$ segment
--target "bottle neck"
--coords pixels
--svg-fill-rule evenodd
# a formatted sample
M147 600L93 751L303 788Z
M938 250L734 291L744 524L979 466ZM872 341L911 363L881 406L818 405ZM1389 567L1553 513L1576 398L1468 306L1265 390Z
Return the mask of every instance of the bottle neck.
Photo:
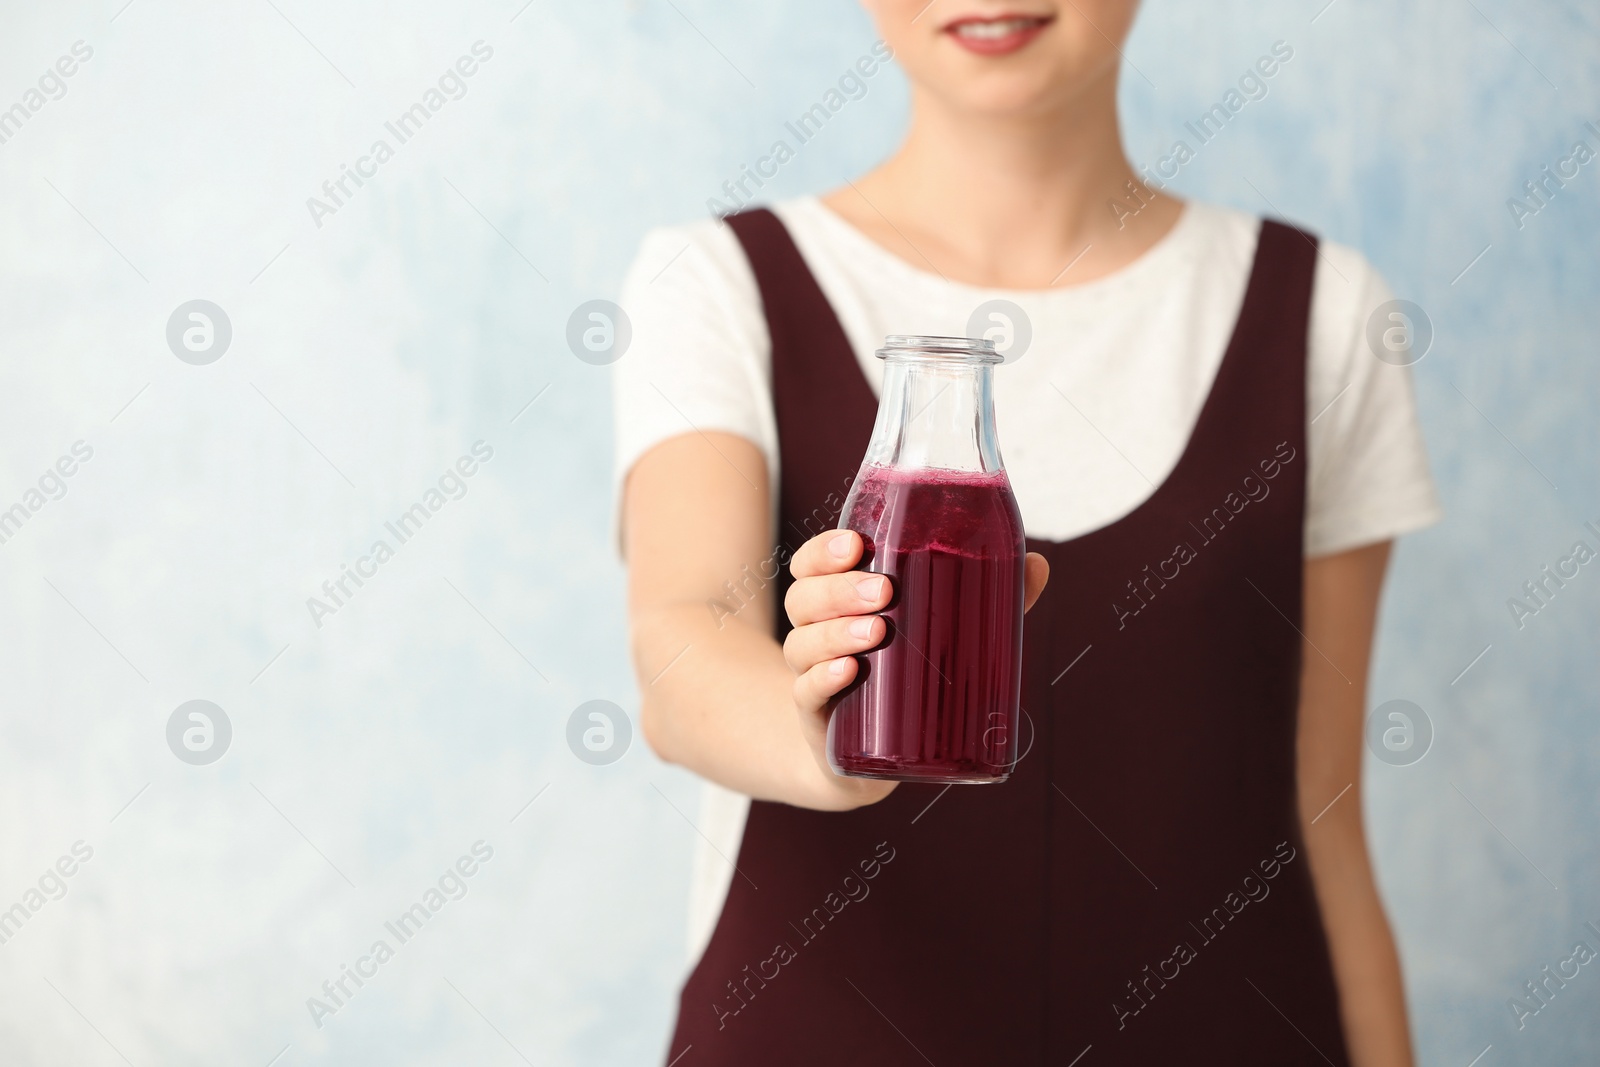
M934 468L978 472L995 472L1003 469L995 428L992 392L992 365L984 362L893 354L885 358L884 378L877 417L865 460L871 465L909 469Z

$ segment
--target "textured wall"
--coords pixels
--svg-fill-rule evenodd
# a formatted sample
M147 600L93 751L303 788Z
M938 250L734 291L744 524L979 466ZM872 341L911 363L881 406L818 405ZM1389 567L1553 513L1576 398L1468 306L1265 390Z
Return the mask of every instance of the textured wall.
M0 39L0 105L30 112L0 145L0 501L29 512L0 547L0 906L27 913L0 948L0 1041L9 1063L517 1063L652 1063L663 1048L680 966L696 785L635 744L612 765L582 763L566 742L572 710L592 698L637 707L626 659L621 575L608 543L608 374L568 350L567 317L581 301L612 295L643 227L694 216L872 43L871 27L850 3L349 4L104 0L7 11ZM1600 965L1587 966L1519 1031L1507 999L1600 924L1595 646L1600 565L1587 565L1519 628L1506 603L1596 523L1598 161L1518 226L1505 202L1582 137L1600 150L1595 13L1575 0L1530 9L1501 0L1203 5L1149 3L1129 45L1124 94L1131 154L1152 162L1277 39L1296 56L1176 180L1181 192L1287 216L1364 249L1432 322L1433 348L1416 368L1421 408L1450 520L1401 547L1385 610L1373 702L1404 697L1425 709L1437 736L1421 763L1371 766L1369 823L1403 950L1424 1063L1543 1064L1590 1062L1600 1042ZM889 72L792 160L769 190L780 196L832 186L888 151L905 116L904 85ZM180 361L166 337L173 310L196 298L217 304L232 326L228 349L206 366ZM233 734L220 760L192 766L167 741L174 709L197 698L223 708ZM445 85L425 125L404 143L385 129L480 40L493 54ZM394 951L317 1026L306 1003L382 938ZM314 620L306 602L383 539L394 552L333 608ZM358 163L370 177L316 218L305 201ZM384 527L441 485L438 509L403 543ZM404 943L384 926L416 903L439 905ZM466 479L446 474L480 440L493 456ZM71 77L40 77L82 40ZM393 157L361 164L380 137Z

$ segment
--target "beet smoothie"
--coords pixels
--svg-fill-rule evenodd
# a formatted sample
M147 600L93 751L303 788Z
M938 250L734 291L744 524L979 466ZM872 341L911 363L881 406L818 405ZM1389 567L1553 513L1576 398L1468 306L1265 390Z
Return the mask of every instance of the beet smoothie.
M862 657L859 677L840 697L829 724L827 754L837 774L899 780L975 783L1005 781L1017 753L1024 590L1024 535L1020 516L1005 470L977 471L867 465L846 502L841 524L860 533L866 545L861 569L889 575L894 586L885 641Z

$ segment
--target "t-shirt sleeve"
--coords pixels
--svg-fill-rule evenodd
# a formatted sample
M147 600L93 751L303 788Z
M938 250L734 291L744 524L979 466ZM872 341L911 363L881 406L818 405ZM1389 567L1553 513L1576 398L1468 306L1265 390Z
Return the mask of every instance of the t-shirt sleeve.
M775 430L770 401L770 345L758 288L741 246L727 225L709 220L648 232L625 278L620 303L632 327L629 347L614 366L613 391L614 417L613 539L621 553L622 486L636 461L658 443L683 434L719 431L745 436L763 451L775 484Z
M1407 349L1418 336L1418 323L1380 313L1380 307L1394 298L1386 282L1358 252L1339 244L1323 243L1313 293L1308 390L1308 493L1305 532L1305 556L1328 555L1400 536L1436 522L1443 516L1430 473L1417 412ZM1383 318L1379 337L1387 358L1379 359L1368 340L1368 322L1377 313Z

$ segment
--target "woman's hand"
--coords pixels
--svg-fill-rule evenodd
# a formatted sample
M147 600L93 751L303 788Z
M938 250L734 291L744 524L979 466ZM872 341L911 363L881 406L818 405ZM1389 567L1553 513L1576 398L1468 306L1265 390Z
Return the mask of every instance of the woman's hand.
M889 795L897 782L837 776L827 764L826 732L837 694L855 680L861 665L856 657L874 648L884 639L887 624L879 613L892 599L892 582L882 575L853 569L862 557L863 542L853 530L834 530L809 539L795 554L790 565L795 580L786 595L784 607L793 626L783 646L784 658L795 675L793 689L795 705L812 763L800 770L801 784L809 799L807 806L827 810L846 810L876 802ZM1025 610L1031 608L1048 580L1048 565L1041 555L1028 552L1025 564Z

